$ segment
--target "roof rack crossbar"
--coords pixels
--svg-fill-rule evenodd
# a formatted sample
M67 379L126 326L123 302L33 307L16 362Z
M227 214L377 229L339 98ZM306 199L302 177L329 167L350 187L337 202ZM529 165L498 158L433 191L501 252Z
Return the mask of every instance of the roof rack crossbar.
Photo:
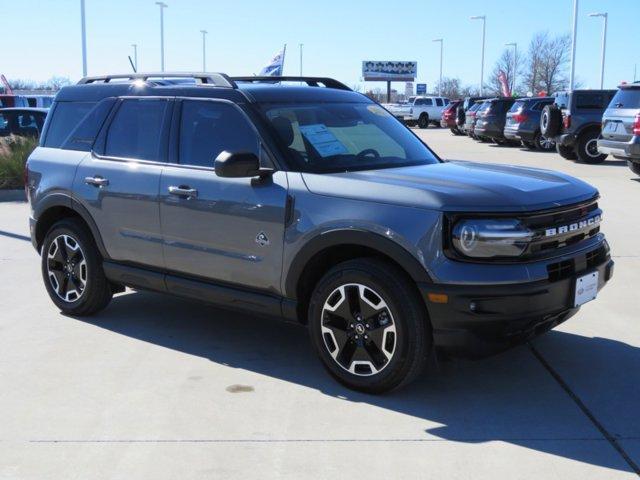
M147 81L148 79L159 78L193 78L197 84L205 84L219 87L236 88L236 85L226 74L220 73L198 72L148 72L144 73L137 73L117 74L98 76L90 76L82 78L78 83L78 85L97 83L108 83L112 80L128 80L132 81L139 80Z
M334 79L326 77L293 76L243 76L241 77L230 77L231 81L245 83L273 83L285 81L294 81L303 82L312 87L317 87L321 84L328 88L352 91L352 89L340 82Z

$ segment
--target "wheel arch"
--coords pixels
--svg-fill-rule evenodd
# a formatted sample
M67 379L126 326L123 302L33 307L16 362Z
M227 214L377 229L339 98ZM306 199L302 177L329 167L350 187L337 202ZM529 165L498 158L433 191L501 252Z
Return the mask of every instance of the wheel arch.
M310 297L314 287L323 275L331 268L337 264L347 260L355 258L372 257L381 259L394 265L401 270L412 280L417 283L433 283L426 270L410 252L395 242L375 233L362 230L339 230L322 234L312 239L297 253L285 274L284 289L285 297L296 301L297 307L297 316L300 321L306 322L306 313Z
M109 258L107 252L96 224L91 216L85 207L68 195L57 193L49 196L39 202L37 207L34 211L34 217L36 221L34 233L35 243L37 250L39 251L46 235L53 224L64 218L78 218L83 222L92 235L98 249L103 258Z

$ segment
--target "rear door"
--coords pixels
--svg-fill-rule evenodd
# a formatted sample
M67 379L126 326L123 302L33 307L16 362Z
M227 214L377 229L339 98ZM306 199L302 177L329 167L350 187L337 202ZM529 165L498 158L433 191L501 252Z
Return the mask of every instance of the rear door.
M633 126L636 114L640 113L640 88L621 88L612 99L603 117L602 137L609 140L629 142L633 136Z
M164 168L160 188L160 207L165 259L167 270L189 276L199 277L219 283L236 284L246 287L278 293L280 289L287 186L286 172L278 171L268 178L223 178L216 175L213 160L222 152L252 152L262 157L264 167L270 163L256 130L242 110L236 105L226 101L211 99L178 99L180 114L174 122L176 146L171 148L171 163Z
M92 150L79 165L74 183L74 191L79 201L87 208L97 225L109 256L114 260L161 268L164 264L160 226L158 195L161 172L167 156L168 136L173 100L165 98L125 98L116 106L107 125L101 132Z

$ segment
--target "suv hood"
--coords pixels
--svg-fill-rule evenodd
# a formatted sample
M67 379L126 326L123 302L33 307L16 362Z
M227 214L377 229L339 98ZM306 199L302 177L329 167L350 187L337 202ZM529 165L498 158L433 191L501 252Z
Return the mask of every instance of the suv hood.
M539 210L558 207L590 199L599 193L594 187L576 178L553 171L504 165L451 161L436 164L397 168L329 174L302 174L308 189L314 194L445 211L465 211L482 212L509 211L513 212Z

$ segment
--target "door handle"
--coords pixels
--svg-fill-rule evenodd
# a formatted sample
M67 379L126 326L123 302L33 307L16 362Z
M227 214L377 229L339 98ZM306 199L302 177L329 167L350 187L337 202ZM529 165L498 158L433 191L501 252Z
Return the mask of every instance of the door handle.
M106 186L109 184L109 180L100 176L95 176L91 177L87 177L83 180L86 184L95 186L99 187Z
M187 186L169 186L168 191L172 195L189 198L194 198L198 196L198 190L194 189Z

